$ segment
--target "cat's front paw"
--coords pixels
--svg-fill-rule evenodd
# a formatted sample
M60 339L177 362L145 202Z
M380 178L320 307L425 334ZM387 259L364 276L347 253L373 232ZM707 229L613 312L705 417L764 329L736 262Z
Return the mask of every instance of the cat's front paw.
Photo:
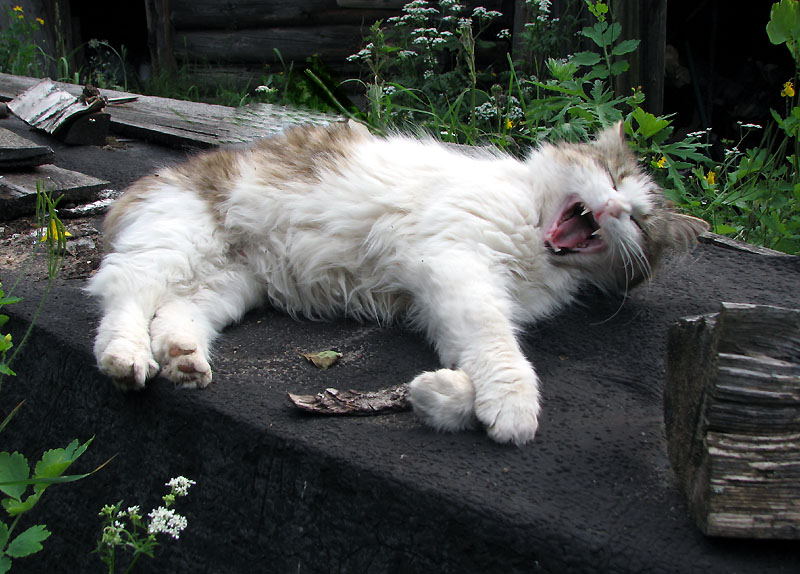
M477 398L475 405L475 411L478 419L485 425L488 435L495 441L501 443L513 443L520 446L533 440L538 428L538 417L540 409L538 392L535 386L517 384L501 390L495 390L488 396Z
M161 375L176 384L184 388L203 388L210 384L212 377L211 367L201 350L196 347L189 347L174 345L169 347L166 355L162 360L162 366Z
M104 349L98 352L97 361L100 371L111 379L114 385L122 390L139 390L144 389L146 381L156 375L159 370L159 365L154 359L149 348L143 348L124 340L116 340L107 345Z
M441 369L436 371L423 373L416 377L409 385L409 400L415 413L424 423L438 430L451 431L456 431L474 427L476 423L474 411L475 390L469 377L463 370Z

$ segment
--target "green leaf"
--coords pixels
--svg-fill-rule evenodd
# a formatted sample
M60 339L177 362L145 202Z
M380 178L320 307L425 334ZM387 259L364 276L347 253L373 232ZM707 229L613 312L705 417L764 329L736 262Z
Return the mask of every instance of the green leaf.
M662 118L659 118L654 115L644 111L641 107L637 107L631 114L639 126L637 131L646 138L650 138L652 137L670 124L670 121Z
M640 40L636 39L628 39L630 40L625 40L616 45L612 50L612 55L618 56L633 52L639 47Z
M46 451L43 455L41 460L36 464L33 479L52 479L61 476L65 470L83 454L91 443L93 439L89 439L86 443L81 445L76 438L65 448L53 449ZM37 491L43 491L52 481L35 486Z
M36 525L29 528L17 536L8 546L6 554L14 558L21 558L33 554L42 550L41 542L48 538L51 533L46 529L45 525Z
M0 363L0 373L5 375L12 376L16 376L16 373L12 370L6 364L2 363Z
M800 38L800 7L795 0L782 0L773 4L770 13L770 19L766 27L767 34L771 43L778 45L794 39Z
M593 66L601 61L601 56L595 52L587 51L575 53L570 61L582 66Z
M629 63L624 60L618 60L613 63L611 67L611 74L615 76L623 73L629 69Z
M6 524L0 521L0 553L5 548L8 541L9 534L9 530Z
M604 22L600 22L590 27L584 27L580 34L592 40L597 46L602 47L604 46L604 33L608 30L608 25Z
M28 485L18 483L28 479L29 475L29 469L27 460L24 456L17 452L11 454L7 452L0 452L0 490L8 496L18 500L22 497Z
M12 564L11 559L6 556L0 556L0 574L5 574L11 570Z
M23 501L18 499L8 498L2 500L2 506L10 516L16 516L30 510L38 501L40 499L41 493L35 493L29 496Z
M724 235L736 233L738 229L732 226L725 224L719 224L714 226L714 232L720 235Z

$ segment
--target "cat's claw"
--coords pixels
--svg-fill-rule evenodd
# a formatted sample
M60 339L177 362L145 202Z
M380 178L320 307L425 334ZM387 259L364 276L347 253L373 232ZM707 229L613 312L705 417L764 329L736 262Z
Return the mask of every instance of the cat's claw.
M144 388L146 381L156 375L159 370L159 366L149 351L127 349L125 345L112 343L103 351L98 360L98 364L100 371L112 379L113 385L122 390L140 390Z

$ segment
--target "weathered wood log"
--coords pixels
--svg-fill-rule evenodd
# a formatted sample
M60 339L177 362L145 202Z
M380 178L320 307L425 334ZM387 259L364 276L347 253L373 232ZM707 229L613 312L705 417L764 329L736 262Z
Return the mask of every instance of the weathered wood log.
M667 370L664 401L667 442L670 459L689 504L689 509L702 532L711 536L794 539L800 538L800 310L765 306L724 303L719 313L684 319L673 325L669 332Z
M0 170L15 169L37 166L46 163L52 162L54 156L54 152L50 147L37 144L10 131L0 127Z

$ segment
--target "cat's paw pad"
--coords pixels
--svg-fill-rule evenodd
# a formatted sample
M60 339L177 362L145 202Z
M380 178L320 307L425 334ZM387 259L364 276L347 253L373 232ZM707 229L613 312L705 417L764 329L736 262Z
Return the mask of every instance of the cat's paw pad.
M194 347L187 347L174 345L169 348L166 359L162 368L161 375L183 388L203 388L210 384L212 377L211 367L201 351Z
M101 372L112 379L115 386L123 390L140 390L144 388L146 381L156 375L159 369L159 365L154 359L149 349L141 349L126 341L116 341L111 343L99 354L97 362Z
M533 440L538 428L538 417L540 409L538 395L535 389L527 388L518 388L504 392L502 395L477 400L475 407L477 417L485 425L488 435L495 441L501 443L513 443L520 446Z
M463 370L441 369L436 371L423 373L416 377L409 385L409 401L412 405L415 413L426 424L438 430L451 431L456 431L475 427L474 402L475 393L473 385L467 374Z

